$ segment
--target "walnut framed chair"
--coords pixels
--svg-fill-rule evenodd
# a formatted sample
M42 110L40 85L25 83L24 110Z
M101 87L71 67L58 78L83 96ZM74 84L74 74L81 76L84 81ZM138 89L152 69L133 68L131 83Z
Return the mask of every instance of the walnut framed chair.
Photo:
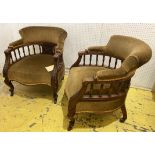
M65 89L65 94L68 100L68 113L69 123L68 130L72 129L75 122L74 114L79 113L91 113L100 114L114 111L120 108L122 110L123 116L120 120L120 122L124 122L127 118L127 113L125 103L126 98L130 85L131 78L133 77L137 68L138 68L150 60L152 53L151 48L144 42L138 39L126 36L114 35L110 39L106 46L101 46L89 47L86 51L79 52L77 61L73 64L70 70L68 78ZM72 83L72 85L69 84Z
M53 96L55 104L57 100L57 95L58 87L61 81L64 77L64 73L65 69L63 59L63 52L64 42L67 36L67 32L64 29L56 27L31 26L30 27L26 27L20 30L19 32L21 36L21 39L9 44L8 49L4 51L5 55L5 64L3 70L3 75L5 79L4 81L6 85L10 87L11 96L13 96L14 92L14 87L11 81L15 81L25 85L32 85L43 84L51 86L53 90ZM45 68L46 67L51 65L55 65L52 71L51 72L47 72Z

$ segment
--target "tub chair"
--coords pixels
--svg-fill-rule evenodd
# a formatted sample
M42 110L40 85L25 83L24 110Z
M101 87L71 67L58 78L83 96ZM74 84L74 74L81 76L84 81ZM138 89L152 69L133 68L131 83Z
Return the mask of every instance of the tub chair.
M53 97L56 104L57 99L57 95L58 87L61 81L64 77L64 73L63 50L65 38L67 37L67 32L61 28L55 27L30 26L22 29L19 32L21 36L21 39L9 44L8 48L5 51L5 64L3 70L3 75L5 79L4 81L6 85L10 87L11 96L13 96L14 92L14 87L11 81L15 81L25 85L31 85L44 84L49 86L53 89ZM49 72L44 68L52 65L54 65L53 71L52 68Z
M79 52L77 61L73 64L70 70L68 78L65 89L65 93L67 97L68 101L68 113L69 123L68 130L72 130L75 120L74 115L82 112L87 113L91 113L100 114L114 111L120 108L123 114L122 118L120 118L120 122L124 122L127 118L127 113L125 103L126 98L130 85L131 78L134 76L136 69L148 62L150 59L152 54L151 49L146 43L140 40L131 37L118 35L113 35L110 39L106 46L98 46L90 47L84 51Z

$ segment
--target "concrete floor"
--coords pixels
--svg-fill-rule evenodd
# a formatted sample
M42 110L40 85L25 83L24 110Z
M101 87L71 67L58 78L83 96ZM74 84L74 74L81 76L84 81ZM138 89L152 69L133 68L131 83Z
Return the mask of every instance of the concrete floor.
M15 83L15 95L11 98L9 94L8 87L3 83L3 79L0 75L0 131L67 131L66 128L68 121L64 112L63 109L66 104L62 105L62 97L64 93L63 89L66 81L66 77L59 92L58 104L53 104L51 98L51 89L47 86L25 86ZM130 88L127 98L126 103L127 110L128 114L128 118L125 123L120 123L118 119L121 117L121 111L117 110L116 112L102 115L82 114L77 115L75 125L72 131L82 131L80 132L95 131L118 132L125 131L155 131L155 93L139 89ZM66 103L67 101L63 99L63 102Z

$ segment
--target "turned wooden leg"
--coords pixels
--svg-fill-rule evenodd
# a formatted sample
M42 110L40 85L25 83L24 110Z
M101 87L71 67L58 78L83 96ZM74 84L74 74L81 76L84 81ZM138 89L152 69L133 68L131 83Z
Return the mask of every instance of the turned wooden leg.
M12 83L12 82L7 79L4 80L4 81L6 85L10 87L9 92L10 90L10 96L13 96L14 94L14 87Z
M75 123L75 118L73 116L71 119L70 117L69 124L67 130L70 131L72 130Z
M58 94L57 96L58 88L58 82L55 76L54 76L51 84L52 86L52 91L53 93L52 96L53 94L54 104L58 103L57 102Z
M58 103L57 102L58 94L57 96L57 91L55 92L53 92L54 104ZM53 89L53 91L54 91L54 90Z
M127 120L127 113L126 109L125 104L121 107L122 114L123 112L123 116L124 117L120 118L120 122L123 122L121 123L125 122L126 118Z
M68 129L68 131L72 130L73 127L75 122L75 118L74 118L76 110L76 103L77 103L74 99L69 101L68 110L68 115L67 115L69 119L69 123L67 131Z

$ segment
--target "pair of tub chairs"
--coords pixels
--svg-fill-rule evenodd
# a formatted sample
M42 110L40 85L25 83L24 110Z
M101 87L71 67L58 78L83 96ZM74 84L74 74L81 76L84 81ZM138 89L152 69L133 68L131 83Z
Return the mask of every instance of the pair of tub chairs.
M148 62L152 55L151 48L141 40L126 36L114 35L110 39L106 46L98 46L90 47L84 51L79 52L77 61L71 66L65 89L65 94L68 100L68 115L69 121L68 130L72 129L75 122L74 114L84 112L100 114L108 112L112 112L120 108L123 114L122 118L120 118L120 122L124 122L127 118L127 114L125 106L125 101L130 84L131 79L135 73L136 69ZM9 44L8 48L5 52L6 59L3 71L4 81L10 88L11 96L14 94L14 88L12 81L18 82L22 84L29 85L45 84L51 86L53 95L54 102L56 103L57 99L57 92L61 82L64 77L65 70L63 58L63 52L64 42L67 36L67 32L61 28L53 27L40 27L35 26L31 27L27 27L20 30L21 39ZM53 71L48 72L44 68L51 65L54 65Z

